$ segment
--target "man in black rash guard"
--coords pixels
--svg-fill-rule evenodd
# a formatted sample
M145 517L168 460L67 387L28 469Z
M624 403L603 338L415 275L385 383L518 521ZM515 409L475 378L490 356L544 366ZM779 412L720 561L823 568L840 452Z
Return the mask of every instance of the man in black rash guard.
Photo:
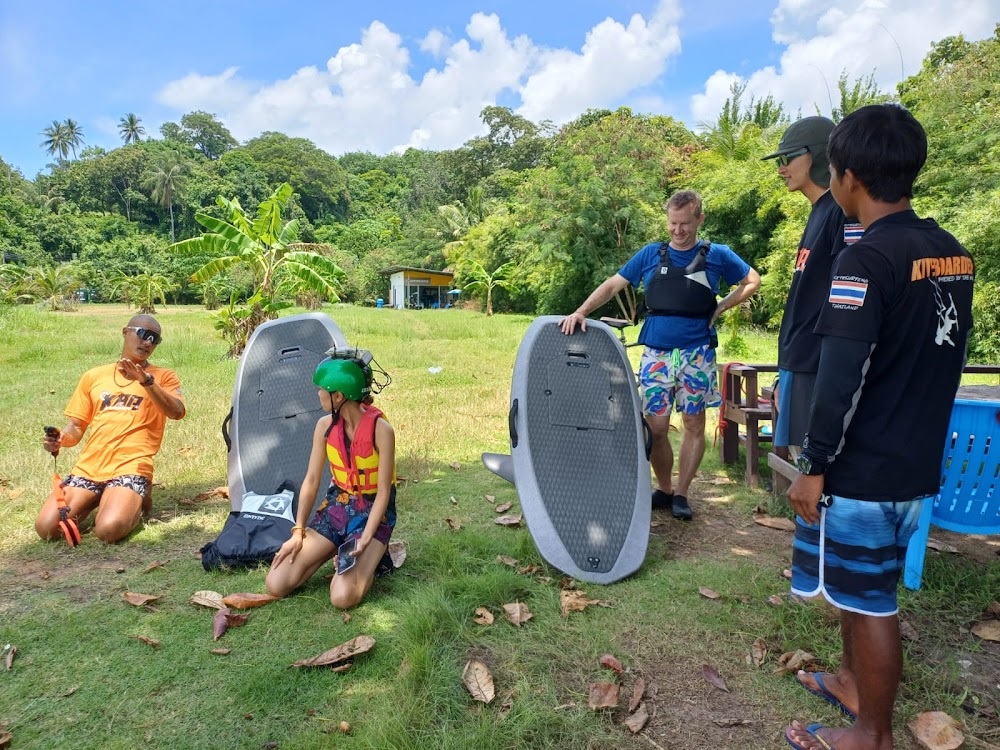
M783 457L797 458L805 435L819 361L821 337L813 332L827 297L834 259L844 247L860 239L864 229L854 219L848 220L829 191L830 174L826 143L835 124L826 117L812 116L798 120L785 130L776 152L761 159L776 159L779 174L790 192L800 192L811 202L812 208L801 238L780 328L778 350L779 384L774 397L778 409L773 439L776 452Z
M926 158L927 142L922 126L904 108L888 104L863 107L845 118L830 134L831 193L846 215L857 216L865 230L863 238L837 255L827 297L814 332L823 337L815 392L797 477L787 494L798 516L793 553L792 592L806 597L820 594L842 610L843 659L837 673L798 674L801 685L857 719L849 729L835 729L795 722L784 732L789 745L806 750L892 750L892 713L901 672L902 657L895 591L923 500L936 495L950 413L963 368L971 321L974 263L965 248L931 219L921 219L911 210L912 185Z

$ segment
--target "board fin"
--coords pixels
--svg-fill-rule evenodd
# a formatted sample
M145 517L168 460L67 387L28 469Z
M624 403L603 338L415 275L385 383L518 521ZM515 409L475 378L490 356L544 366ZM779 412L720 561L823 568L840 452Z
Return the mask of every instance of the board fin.
M513 484L515 481L513 458L508 454L488 453L482 453L482 462L487 469L498 476Z

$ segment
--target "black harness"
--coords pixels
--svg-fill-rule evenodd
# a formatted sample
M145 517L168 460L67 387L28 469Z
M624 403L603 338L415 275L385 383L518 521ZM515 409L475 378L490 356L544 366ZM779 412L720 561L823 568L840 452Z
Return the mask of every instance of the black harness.
M674 266L670 261L668 242L661 243L659 250L660 260L653 278L646 290L644 304L646 316L674 316L710 320L717 307L716 295L710 286L705 273L706 259L711 244L701 240L697 256L685 267Z

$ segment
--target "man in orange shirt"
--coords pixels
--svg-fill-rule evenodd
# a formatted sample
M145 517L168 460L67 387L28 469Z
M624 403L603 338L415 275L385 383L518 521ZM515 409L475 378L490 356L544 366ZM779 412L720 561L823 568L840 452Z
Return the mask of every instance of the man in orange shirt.
M79 524L97 507L94 535L108 543L120 541L136 528L143 512L150 510L153 472L153 457L159 450L167 417L178 421L186 414L178 376L171 370L153 365L147 361L161 340L160 324L150 315L136 315L122 331L124 342L119 362L94 368L83 375L65 411L68 423L61 432L47 433L42 446L55 455L62 448L78 445L89 426L90 435L73 469L63 482L62 487L71 520ZM54 491L44 504L35 521L35 528L41 538L48 540L61 538L58 493Z

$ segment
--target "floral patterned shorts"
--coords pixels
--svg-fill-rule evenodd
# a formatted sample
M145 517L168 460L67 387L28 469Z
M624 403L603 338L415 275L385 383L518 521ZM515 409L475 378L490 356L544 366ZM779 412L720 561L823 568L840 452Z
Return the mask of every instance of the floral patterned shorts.
M309 526L338 547L345 542L362 536L368 520L375 498L375 493L361 495L350 494L332 483L324 500L310 521ZM396 487L392 485L388 506L375 533L374 538L387 546L397 519L395 505Z
M721 393L719 393L715 350L709 345L691 349L658 350L649 346L644 349L640 362L639 383L643 401L643 414L657 416L669 416L672 407L679 412L691 415L702 413L707 408L721 406Z
M112 487L125 487L134 491L142 497L146 497L150 491L151 480L145 477L137 475L123 475L104 482L97 481L76 475L69 474L62 483L62 487L74 487L83 489L95 493L99 499L105 489Z

